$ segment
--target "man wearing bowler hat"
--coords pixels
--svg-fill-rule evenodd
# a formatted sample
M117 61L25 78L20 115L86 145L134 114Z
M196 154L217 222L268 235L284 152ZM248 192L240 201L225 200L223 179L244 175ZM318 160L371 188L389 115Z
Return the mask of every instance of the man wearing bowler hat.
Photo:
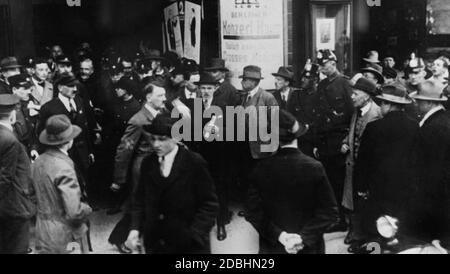
M243 73L240 77L243 90L242 106L245 108L254 107L256 108L256 116L252 117L245 121L246 134L245 142L238 142L241 162L237 168L239 181L243 191L242 194L245 196L247 192L249 179L249 174L258 160L272 156L278 147L273 147L273 152L265 152L261 151L261 147L268 144L268 142L262 142L258 135L257 141L249 141L249 125L248 120L253 119L258 123L258 128L262 125L259 122L262 108L266 108L269 115L274 107L278 107L278 103L273 95L260 87L260 83L263 78L262 75L261 68L257 66L251 65L243 68ZM267 129L270 128L270 117L267 117L266 128L261 128L261 132L267 132ZM244 212L240 212L240 216L244 216Z
M167 114L160 114L154 119L153 123L144 127L146 132L151 136L151 142L155 152L143 161L141 169L141 176L136 190L133 195L131 213L132 219L128 242L131 248L135 248L138 243L139 237L143 236L146 254L199 254L210 253L209 234L214 224L219 208L213 180L208 170L206 161L198 154L187 149L183 146L178 145L176 140L172 136L172 128L176 121Z
M342 143L341 153L346 156L346 174L344 183L342 205L352 213L354 210L353 191L354 177L354 166L358 156L361 138L367 125L372 122L382 118L380 108L373 100L379 93L377 88L373 82L359 75L359 79L356 78L352 80L357 82L352 86L353 90L352 100L354 104L355 110L350 123L349 133ZM351 242L355 236L356 231L353 228L359 225L354 223L358 221L358 217L351 215L350 218L350 232L346 242Z
M387 215L400 220L402 231L407 231L407 218L410 217L408 201L413 189L413 179L411 158L419 128L419 124L405 113L405 107L413 103L407 92L406 88L399 84L383 86L381 94L377 96L375 100L380 101L380 107L383 118L368 124L362 136L358 157L355 162L353 191L355 202L355 210L359 212L361 217L361 225L362 239L368 241L376 239L377 235L376 222L379 217ZM364 206L358 207L359 203Z
M204 69L204 71L210 74L220 85L219 90L215 94L216 98L221 97L226 101L228 106L234 106L240 103L239 98L238 92L234 86L227 80L227 74L229 73L229 69L225 65L225 60L218 58L213 58L210 62L209 66Z
M76 125L82 129L82 133L75 139L73 147L69 150L69 154L75 164L75 167L78 172L80 183L83 191L88 191L88 194L92 194L93 186L88 183L89 178L88 173L89 167L93 164L95 160L93 152L93 146L91 137L96 127L96 124L89 124L89 122L94 120L87 117L90 113L86 111L83 101L77 93L79 82L73 75L63 73L55 83L55 86L58 92L58 96L41 107L40 119L38 126L38 133L40 133L44 130L47 120L52 116L62 114L70 118L72 124ZM91 200L95 197L89 197Z
M15 75L20 74L20 68L22 67L19 63L16 57L6 57L0 61L0 73L1 71L0 80L0 94L11 94L11 88L8 81L8 78Z
M419 124L420 128L417 146L414 151L417 153L415 167L417 181L416 192L412 199L411 208L416 221L413 226L416 230L415 235L422 240L429 242L437 239L442 241L443 247L450 248L450 175L449 169L450 161L450 118L443 105L448 99L444 96L442 87L431 81L426 81L420 85L418 92L411 94L411 97L417 101L419 114L423 117Z
M350 122L354 111L353 103L351 96L353 92L350 85L349 79L341 74L337 69L337 59L331 50L323 50L318 53L317 59L320 73L327 77L318 83L317 94L315 101L317 138L314 153L315 157L321 161L325 168L331 184L335 192L336 199L341 202L343 188L345 177L345 162L346 156L341 153L342 142L348 134ZM347 226L342 209L341 212L341 220L330 228L328 232L347 231Z
M71 124L70 119L64 115L55 115L48 119L45 130L41 132L39 139L42 144L46 145L46 151L32 164L32 176L34 180L34 186L36 190L38 212L36 220L36 236L35 243L37 252L43 254L63 254L67 253L67 244L75 240L81 241L88 231L86 221L89 215L92 211L88 205L82 202L82 195L78 179L75 170L74 163L70 158L68 152L74 143L74 139L81 134L81 128ZM87 248L87 241L82 242L82 249Z
M30 160L24 147L17 139L13 131L13 126L16 121L16 108L20 101L17 96L8 94L0 94L0 196L0 254L26 254L28 250L30 237L30 224L31 218L35 216L34 191L30 169Z
M280 149L274 156L263 160L258 163L250 176L251 182L249 193L246 218L260 234L260 253L279 254L325 254L325 246L323 235L326 229L338 220L338 206L332 189L322 164L316 160L302 153L298 148L298 138L306 133L308 129L305 125L298 123L293 115L281 109L279 123Z

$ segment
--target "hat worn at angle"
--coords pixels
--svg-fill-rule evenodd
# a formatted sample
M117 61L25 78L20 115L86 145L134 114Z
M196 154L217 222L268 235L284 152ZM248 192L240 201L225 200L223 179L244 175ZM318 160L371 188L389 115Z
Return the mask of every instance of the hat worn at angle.
M416 100L428 101L439 102L444 102L448 101L448 99L445 95L443 91L443 87L439 85L436 84L432 81L427 80L423 83L419 85L419 90L410 94L411 98L415 99Z
M173 125L177 122L177 119L171 117L169 113L164 113L156 116L152 122L152 124L144 126L143 129L147 132L154 135L163 136L167 137L172 138L172 129Z
M243 73L241 76L239 76L240 79L244 79L248 78L249 79L260 80L264 79L262 76L262 72L260 67L252 65L251 65L244 68Z
M20 102L20 98L18 96L11 94L0 94L0 114L8 114L12 112Z
M378 96L379 94L379 92L375 84L367 79L363 77L360 77L352 87L353 89L360 90L370 95L371 96Z
M387 67L386 67L384 68L383 69L383 76L390 79L396 79L398 75L397 71L395 69Z
M56 146L65 144L76 138L81 132L81 128L75 125L72 125L70 119L65 115L57 115L50 117L47 121L45 129L39 136L39 140L42 144L50 146Z
M19 64L19 63L16 57L6 57L0 61L0 68L1 70L14 69L23 67Z
M407 90L404 86L395 83L395 84L386 85L382 87L381 91L382 91L381 95L376 96L376 98L391 103L404 105L408 105L413 103L413 101L409 96Z
M207 73L205 73L201 75L200 80L201 81L195 82L195 85L199 85L197 86L204 85L214 85L214 86L219 84L219 82L211 75Z
M206 68L205 67L204 71L224 71L228 72L229 70L229 69L225 67L225 60L220 58L212 58L210 61L210 62Z
M15 75L8 78L8 82L9 82L11 87L20 88L20 87L29 88L33 86L33 83L30 76L27 74L18 74L20 75Z
M382 84L384 83L383 70L382 66L379 65L374 63L370 63L366 68L361 69L361 72L364 73L372 73L377 78L378 82L378 83Z
M290 113L285 110L280 110L279 123L279 135L280 141L285 142L291 142L296 139L297 139L307 133L308 129L308 126L298 122L294 116ZM298 126L298 128L295 127Z
M292 81L294 77L294 74L289 68L285 67L280 67L277 73L272 73L273 76L277 77L281 77L286 79Z

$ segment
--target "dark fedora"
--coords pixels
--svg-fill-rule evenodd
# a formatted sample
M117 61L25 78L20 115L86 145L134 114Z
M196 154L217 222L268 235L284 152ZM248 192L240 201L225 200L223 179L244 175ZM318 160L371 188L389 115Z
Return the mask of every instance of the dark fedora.
M229 69L225 67L225 61L224 59L216 58L212 58L210 61L210 63L208 65L204 70L205 71L224 71L228 72L229 70Z
M280 67L277 73L272 73L273 76L277 77L282 77L288 80L293 81L294 75L294 74L289 68L285 67Z
M246 67L243 70L243 75L239 76L239 78L243 79L247 78L256 80L260 80L264 79L262 76L261 68L257 66L251 65Z
M60 145L65 144L76 138L81 132L81 128L75 125L72 125L70 119L65 115L56 115L49 118L46 124L45 130L39 135L39 140L42 144L50 146L56 146Z
M448 101L448 99L444 94L443 89L444 88L439 85L435 84L435 82L428 80L418 86L420 87L418 92L414 92L410 94L411 97L416 100L427 101L440 102L444 102Z
M361 72L364 73L369 72L367 73L372 73L378 79L378 83L383 84L384 82L383 72L383 68L379 65L374 63L370 63L366 68L361 69Z
M18 96L11 94L0 94L0 114L8 114L12 112L20 102L20 98Z
M218 85L219 83L214 77L209 74L205 73L201 75L200 80L200 81L194 83L199 86L200 85Z
M19 64L19 63L16 57L6 57L0 61L0 69L3 70L19 68L23 67Z
M143 127L144 131L153 135L164 136L171 138L172 138L172 129L173 125L177 122L177 119L173 118L172 118L170 113L164 113L156 116L150 125L147 125Z
M296 139L297 139L307 133L308 129L309 129L308 126L298 122L294 116L290 113L284 110L280 110L279 123L279 135L280 141L286 142L290 142Z
M398 83L393 83L395 84L386 85L381 88L381 95L376 96L376 98L385 101L392 103L404 105L408 105L413 103L413 101L409 96L406 88Z
M59 55L61 56L57 56L55 62L58 64L63 64L71 66L72 65L72 61L68 57L64 55Z
M379 95L379 92L375 84L363 77L360 77L352 87L354 89L360 90L364 92L365 92L371 96L375 96L374 97Z

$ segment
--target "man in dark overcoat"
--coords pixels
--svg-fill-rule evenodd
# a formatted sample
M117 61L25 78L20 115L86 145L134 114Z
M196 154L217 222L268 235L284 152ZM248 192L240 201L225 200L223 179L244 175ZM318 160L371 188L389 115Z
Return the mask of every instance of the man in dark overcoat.
M134 195L132 210L132 228L128 240L134 249L140 236L143 236L146 253L157 254L185 254L196 253L203 254L209 252L209 234L215 222L219 207L212 177L208 170L206 161L199 155L177 144L176 140L172 139L171 133L174 121L167 113L156 117L151 125L144 128L152 137L152 142L155 152L143 161L141 171L141 177Z
M291 114L282 110L280 114L280 149L277 154L258 163L250 177L251 181L247 204L246 218L256 229L260 235L260 253L297 254L325 254L325 246L323 235L326 229L338 220L338 206L332 189L322 164L299 151L297 139L307 131L307 127L299 124Z
M420 127L418 141L415 150L417 154L415 158L416 162L415 168L417 181L416 191L410 204L412 213L415 221L413 227L415 228L414 235L420 239L429 242L433 240L441 240L444 248L450 248L450 169L448 168L450 165L450 118L442 104L448 100L443 93L442 87L431 81L425 81L420 87L418 92L411 94L411 97L417 101L419 112L423 118L419 123Z

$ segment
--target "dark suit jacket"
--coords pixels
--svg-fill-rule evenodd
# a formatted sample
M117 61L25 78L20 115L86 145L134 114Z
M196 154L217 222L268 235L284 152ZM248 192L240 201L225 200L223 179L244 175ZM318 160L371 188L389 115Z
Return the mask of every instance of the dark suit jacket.
M282 100L281 91L275 91L273 94L278 103L280 107L280 109L283 109L287 111L297 117L297 111L298 113L300 109L299 94L299 90L291 87L289 93L287 103L286 103Z
M131 228L143 232L145 245L147 250L154 253L206 253L209 247L209 233L214 224L218 209L218 203L213 182L207 168L207 164L201 156L180 146L174 161L172 169L168 178L163 178L160 173L160 165L157 156L153 154L144 160L141 170L141 178L134 196L132 208L132 224Z
M89 154L93 154L93 145L91 141L90 135L93 129L88 122L88 116L90 113L86 112L82 99L77 95L74 100L77 108L77 113L75 117L71 117L69 112L59 98L55 98L43 106L42 107L40 113L40 120L38 124L38 134L44 130L46 122L51 116L63 114L68 116L71 120L72 124L79 126L82 130L82 133L74 140L74 144L69 153L72 159L78 167L84 170L88 169L90 165L89 160Z
M273 157L263 160L258 164L250 177L252 181L249 192L247 204L247 219L256 229L260 233L261 251L271 253L285 253L285 249L278 241L279 236L284 230L288 233L297 233L301 236L306 247L303 253L325 253L324 247L323 232L338 219L338 209L336 200L323 167L319 162L305 155L296 148L283 148Z
M362 137L358 157L355 164L354 183L355 196L358 192L370 192L369 197L367 210L367 214L362 213L374 229L376 219L383 215L387 215L399 218L402 222L409 210L407 201L412 193L412 182L413 176L412 172L411 159L413 149L419 129L418 123L410 118L405 112L391 112L381 119L368 124Z
M430 240L439 239L443 241L443 246L449 248L450 246L450 141L450 119L449 115L446 111L441 110L430 117L420 129L417 146L415 150L417 152L415 171L417 171L418 185L411 206L414 210L414 216L417 221L415 227L419 235L425 239Z
M0 94L12 94L11 87L2 79L0 79Z
M35 205L34 201L35 192L32 184L30 164L30 160L23 145L18 141L13 132L1 125L0 126L0 212L0 218L6 218L10 217L17 218L22 218L29 219L35 215Z

